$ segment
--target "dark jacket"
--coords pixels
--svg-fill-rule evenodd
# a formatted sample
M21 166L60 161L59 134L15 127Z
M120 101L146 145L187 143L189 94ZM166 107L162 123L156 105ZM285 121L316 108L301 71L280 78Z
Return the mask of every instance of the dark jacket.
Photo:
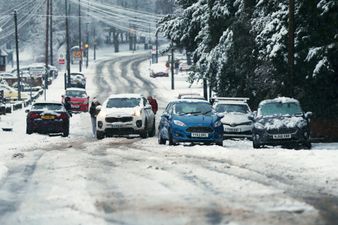
M98 114L99 113L96 108L97 106L102 105L98 102L92 102L90 107L89 112L91 116L92 117L96 117Z
M65 101L64 104L64 106L70 116L72 116L71 107L71 103L70 105L69 101Z

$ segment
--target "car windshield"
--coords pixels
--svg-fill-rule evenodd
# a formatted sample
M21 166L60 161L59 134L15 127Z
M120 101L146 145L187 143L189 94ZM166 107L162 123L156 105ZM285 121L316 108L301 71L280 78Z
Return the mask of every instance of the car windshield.
M32 106L32 110L43 110L58 111L63 109L63 108L62 104L57 104L49 103L51 104L45 103L37 103Z
M294 102L285 102L287 103L279 102L274 102L272 103L267 103L261 106L260 111L259 109L259 114L263 116L285 115L293 115L302 114L302 112L301 108L299 104Z
M180 102L176 104L174 108L174 113L178 115L189 114L209 114L212 112L212 108L210 104L209 103L199 102Z
M75 97L82 98L87 96L85 91L77 90L67 90L66 92L66 96L73 97Z
M241 113L245 114L250 112L250 110L248 106L243 104L218 104L215 109L217 111L215 112L224 113L230 113L234 112Z
M112 98L108 100L106 108L132 108L140 105L141 98Z

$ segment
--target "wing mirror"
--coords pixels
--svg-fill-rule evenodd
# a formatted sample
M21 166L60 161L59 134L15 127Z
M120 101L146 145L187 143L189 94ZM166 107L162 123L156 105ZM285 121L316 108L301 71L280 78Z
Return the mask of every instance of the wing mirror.
M306 112L304 116L305 116L306 119L310 119L308 118L312 117L313 113L311 112Z
M101 111L102 107L101 105L97 106L96 109L97 111Z
M31 110L27 109L26 108L25 113L29 113L30 111Z
M254 121L257 116L257 111L255 111L248 116L249 120L250 120Z
M217 117L222 118L225 116L224 113L217 113L217 115L216 113Z
M146 105L145 104L144 109L152 109L151 105Z

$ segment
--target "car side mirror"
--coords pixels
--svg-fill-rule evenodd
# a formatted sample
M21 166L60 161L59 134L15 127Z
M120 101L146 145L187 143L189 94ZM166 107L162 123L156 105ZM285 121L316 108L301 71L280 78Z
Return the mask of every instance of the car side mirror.
M167 119L169 119L169 114L165 113L164 113L160 116Z
M224 113L217 113L217 115L216 113L217 117L222 118L225 116Z
M145 104L144 109L152 109L151 105L146 105Z
M311 112L306 112L304 116L305 116L306 119L310 119L308 118L312 117L313 113Z
M255 118L254 114L250 114L248 117L248 119L254 121L255 119Z
M27 109L26 108L25 113L29 113L30 111L31 110Z
M96 109L97 111L101 111L102 107L101 105L97 106Z

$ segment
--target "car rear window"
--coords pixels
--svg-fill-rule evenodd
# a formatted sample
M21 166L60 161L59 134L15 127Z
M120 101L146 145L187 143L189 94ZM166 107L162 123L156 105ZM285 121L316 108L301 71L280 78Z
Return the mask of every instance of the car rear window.
M141 98L112 98L108 100L106 108L132 108L140 105Z
M37 103L32 106L32 110L43 110L58 111L63 110L63 105L61 104L51 104L41 103Z
M66 90L66 95L70 97L75 97L82 98L87 96L85 91L77 90L68 90L67 92Z
M288 103L280 102L272 102L274 103L269 103L262 105L259 111L260 111L260 115L264 116L283 115L293 115L302 114L302 111L300 105L294 102L286 102Z

